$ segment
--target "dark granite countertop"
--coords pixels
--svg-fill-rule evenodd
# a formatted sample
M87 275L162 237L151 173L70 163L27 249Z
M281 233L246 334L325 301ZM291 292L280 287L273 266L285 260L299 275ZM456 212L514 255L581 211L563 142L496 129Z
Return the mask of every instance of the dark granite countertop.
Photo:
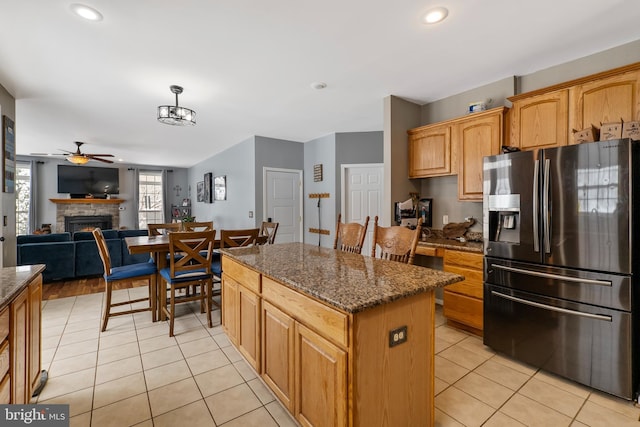
M225 255L273 279L310 296L314 297L348 313L354 313L402 298L428 291L463 280L463 276L432 269L369 257L301 243L284 243L280 244L219 250Z
M8 267L0 269L0 311L4 308L33 280L34 276L41 273L47 267L43 264L38 264L34 265L29 265L13 267Z
M426 240L421 240L418 242L418 246L441 248L455 250L478 253L483 254L483 243L474 241L461 242L456 240L450 239L441 238L427 237Z

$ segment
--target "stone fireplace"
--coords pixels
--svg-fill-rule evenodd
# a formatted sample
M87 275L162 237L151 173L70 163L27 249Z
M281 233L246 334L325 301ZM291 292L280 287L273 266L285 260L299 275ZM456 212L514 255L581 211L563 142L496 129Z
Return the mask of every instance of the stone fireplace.
M121 199L50 199L57 207L56 221L55 228L52 232L77 231L82 228L99 226L101 228L105 229L109 228L118 229L120 225L119 216L119 204L125 201ZM70 222L73 226L69 227ZM106 221L110 220L110 224Z

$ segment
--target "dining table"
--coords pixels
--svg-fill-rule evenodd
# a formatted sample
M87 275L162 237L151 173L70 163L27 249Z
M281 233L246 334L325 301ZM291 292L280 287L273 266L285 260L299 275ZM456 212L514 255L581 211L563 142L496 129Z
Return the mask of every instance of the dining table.
M160 285L162 279L159 272L163 269L167 267L167 255L170 251L169 246L169 234L164 234L156 236L135 236L125 237L125 242L131 255L137 254L150 253L157 267L157 274L156 278L157 282L156 290L157 288L156 300L157 314L156 318L160 320L166 320L166 317L160 307L160 296L159 292L163 289ZM261 236L257 238L255 243L259 245L266 243L268 236ZM213 249L216 250L220 248L220 239L214 239L213 245Z

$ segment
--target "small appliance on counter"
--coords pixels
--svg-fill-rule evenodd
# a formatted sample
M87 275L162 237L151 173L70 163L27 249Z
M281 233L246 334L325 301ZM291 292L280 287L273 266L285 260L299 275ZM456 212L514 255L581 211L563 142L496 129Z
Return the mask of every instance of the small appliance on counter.
M395 213L395 220L397 224L401 226L412 227L416 228L417 224L417 218L416 209L411 198L403 202L396 202L394 211Z
M427 227L432 228L432 206L433 200L430 198L421 198L418 202L417 213L418 217L422 219L422 227Z

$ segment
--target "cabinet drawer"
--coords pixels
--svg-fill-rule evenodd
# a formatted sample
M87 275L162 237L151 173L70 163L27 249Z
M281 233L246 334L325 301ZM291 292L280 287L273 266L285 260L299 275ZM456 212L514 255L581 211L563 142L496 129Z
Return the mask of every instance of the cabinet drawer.
M6 307L1 313L0 311L0 342L1 342L7 338L9 334L9 320L10 316L8 307L7 309Z
M10 363L9 340L5 340L0 346L0 379L9 371Z
M261 278L259 273L223 255L222 258L222 269L224 275L228 275L247 288L259 295L261 291L260 280Z
M418 245L416 249L416 254L427 256L436 257L442 257L442 249L433 247L425 246Z
M344 347L348 347L348 316L285 286L271 279L264 277L262 283L262 291L263 298L278 307L296 320L320 334L324 337Z
M472 327L481 330L483 329L483 301L478 299L450 292L445 288L444 295L444 307L443 312L445 317L458 322Z
M479 253L468 252L451 250L446 250L444 255L444 259L443 264L445 268L449 265L455 265L465 267L473 268L481 270L483 269L483 254Z
M8 374L3 377L0 383L0 404L7 404L11 403L10 400L11 393L10 380L10 375Z
M474 270L466 268L452 267L447 267L445 271L464 276L465 280L446 286L447 291L459 293L481 299L483 298L483 272L480 270Z

